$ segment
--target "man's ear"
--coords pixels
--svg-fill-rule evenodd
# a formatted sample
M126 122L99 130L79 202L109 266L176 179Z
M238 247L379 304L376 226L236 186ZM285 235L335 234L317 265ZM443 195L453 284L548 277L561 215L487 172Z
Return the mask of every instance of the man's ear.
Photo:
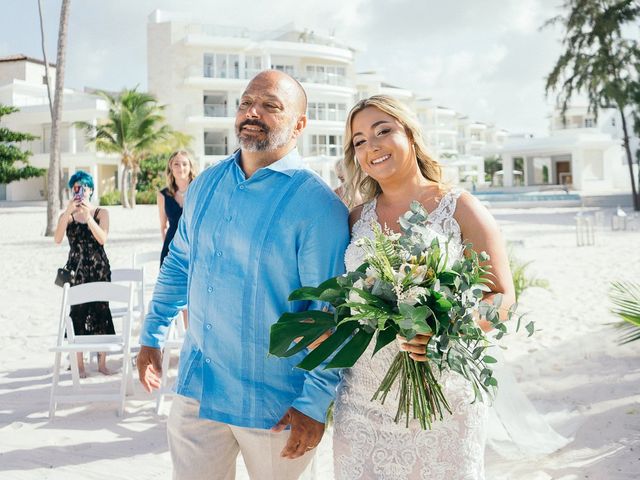
M307 123L307 118L306 114L302 114L298 119L295 126L293 133L293 138L298 138L306 127Z

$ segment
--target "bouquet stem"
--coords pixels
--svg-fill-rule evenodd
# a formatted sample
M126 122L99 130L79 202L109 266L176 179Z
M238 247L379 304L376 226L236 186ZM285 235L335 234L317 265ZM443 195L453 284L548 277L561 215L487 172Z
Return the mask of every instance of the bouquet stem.
M399 424L401 418L405 417L405 426L408 427L410 418L418 419L422 429L431 429L433 421L437 419L442 420L444 411L452 413L451 409L443 393L440 385L434 375L429 362L417 362L411 359L407 352L398 352L388 371L374 395L373 400L379 399L384 404L387 396L399 377L400 385L398 396L398 409L394 421Z

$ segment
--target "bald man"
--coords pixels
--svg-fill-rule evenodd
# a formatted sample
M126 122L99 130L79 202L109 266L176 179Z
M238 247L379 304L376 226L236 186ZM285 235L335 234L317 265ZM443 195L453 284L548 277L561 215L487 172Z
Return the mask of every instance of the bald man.
M234 155L203 172L189 187L178 229L159 274L158 280L140 338L141 348L137 362L141 382L149 392L159 387L161 375L161 351L170 322L188 303L189 325L180 358L176 390L168 422L168 436L174 470L174 479L234 479L237 454L241 452L251 479L297 479L308 465L323 434L326 411L334 395L339 375L334 371L307 372L294 368L306 352L284 360L268 356L269 330L282 313L322 308L318 303L286 301L290 293L301 286L314 286L344 271L343 258L348 239L348 212L339 199L317 175L303 168L295 144L307 124L305 91L295 79L279 71L264 71L251 80L241 97L234 125L240 148Z

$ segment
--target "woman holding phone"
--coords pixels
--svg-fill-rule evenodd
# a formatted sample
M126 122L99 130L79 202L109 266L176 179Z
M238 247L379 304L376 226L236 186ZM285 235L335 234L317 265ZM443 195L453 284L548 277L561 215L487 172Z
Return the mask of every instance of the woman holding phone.
M104 247L107 238L109 226L109 214L107 210L95 207L90 203L94 189L93 177L84 171L77 171L70 179L68 184L73 194L65 210L60 216L54 236L54 241L60 245L66 233L70 246L67 267L75 272L71 285L111 280L110 266ZM115 332L108 302L90 302L71 307L70 315L72 319L75 335L115 334ZM98 355L98 371L105 375L111 374L106 365L106 353L101 351ZM77 354L80 378L86 377L82 353Z

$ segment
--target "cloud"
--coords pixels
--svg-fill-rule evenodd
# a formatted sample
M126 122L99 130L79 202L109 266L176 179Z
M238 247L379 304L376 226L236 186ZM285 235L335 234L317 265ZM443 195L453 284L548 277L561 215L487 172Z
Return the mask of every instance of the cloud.
M272 30L294 21L298 27L335 32L336 37L361 48L355 57L358 71L377 70L391 83L414 90L481 121L492 122L509 129L545 130L548 107L543 95L544 79L558 53L557 30L537 30L545 19L555 15L560 0L522 0L518 2L463 0L440 2L433 0L280 0L273 2L251 0L111 0L107 2L72 2L67 63L67 84L74 87L89 86L114 90L139 84L146 88L146 28L149 14L155 9L190 12L198 22L240 26L255 30ZM12 4L12 15L0 18L0 29L3 35L0 51L40 56L37 10L33 3L16 0L3 0ZM50 57L55 53L55 37L59 2L45 2L49 52Z

